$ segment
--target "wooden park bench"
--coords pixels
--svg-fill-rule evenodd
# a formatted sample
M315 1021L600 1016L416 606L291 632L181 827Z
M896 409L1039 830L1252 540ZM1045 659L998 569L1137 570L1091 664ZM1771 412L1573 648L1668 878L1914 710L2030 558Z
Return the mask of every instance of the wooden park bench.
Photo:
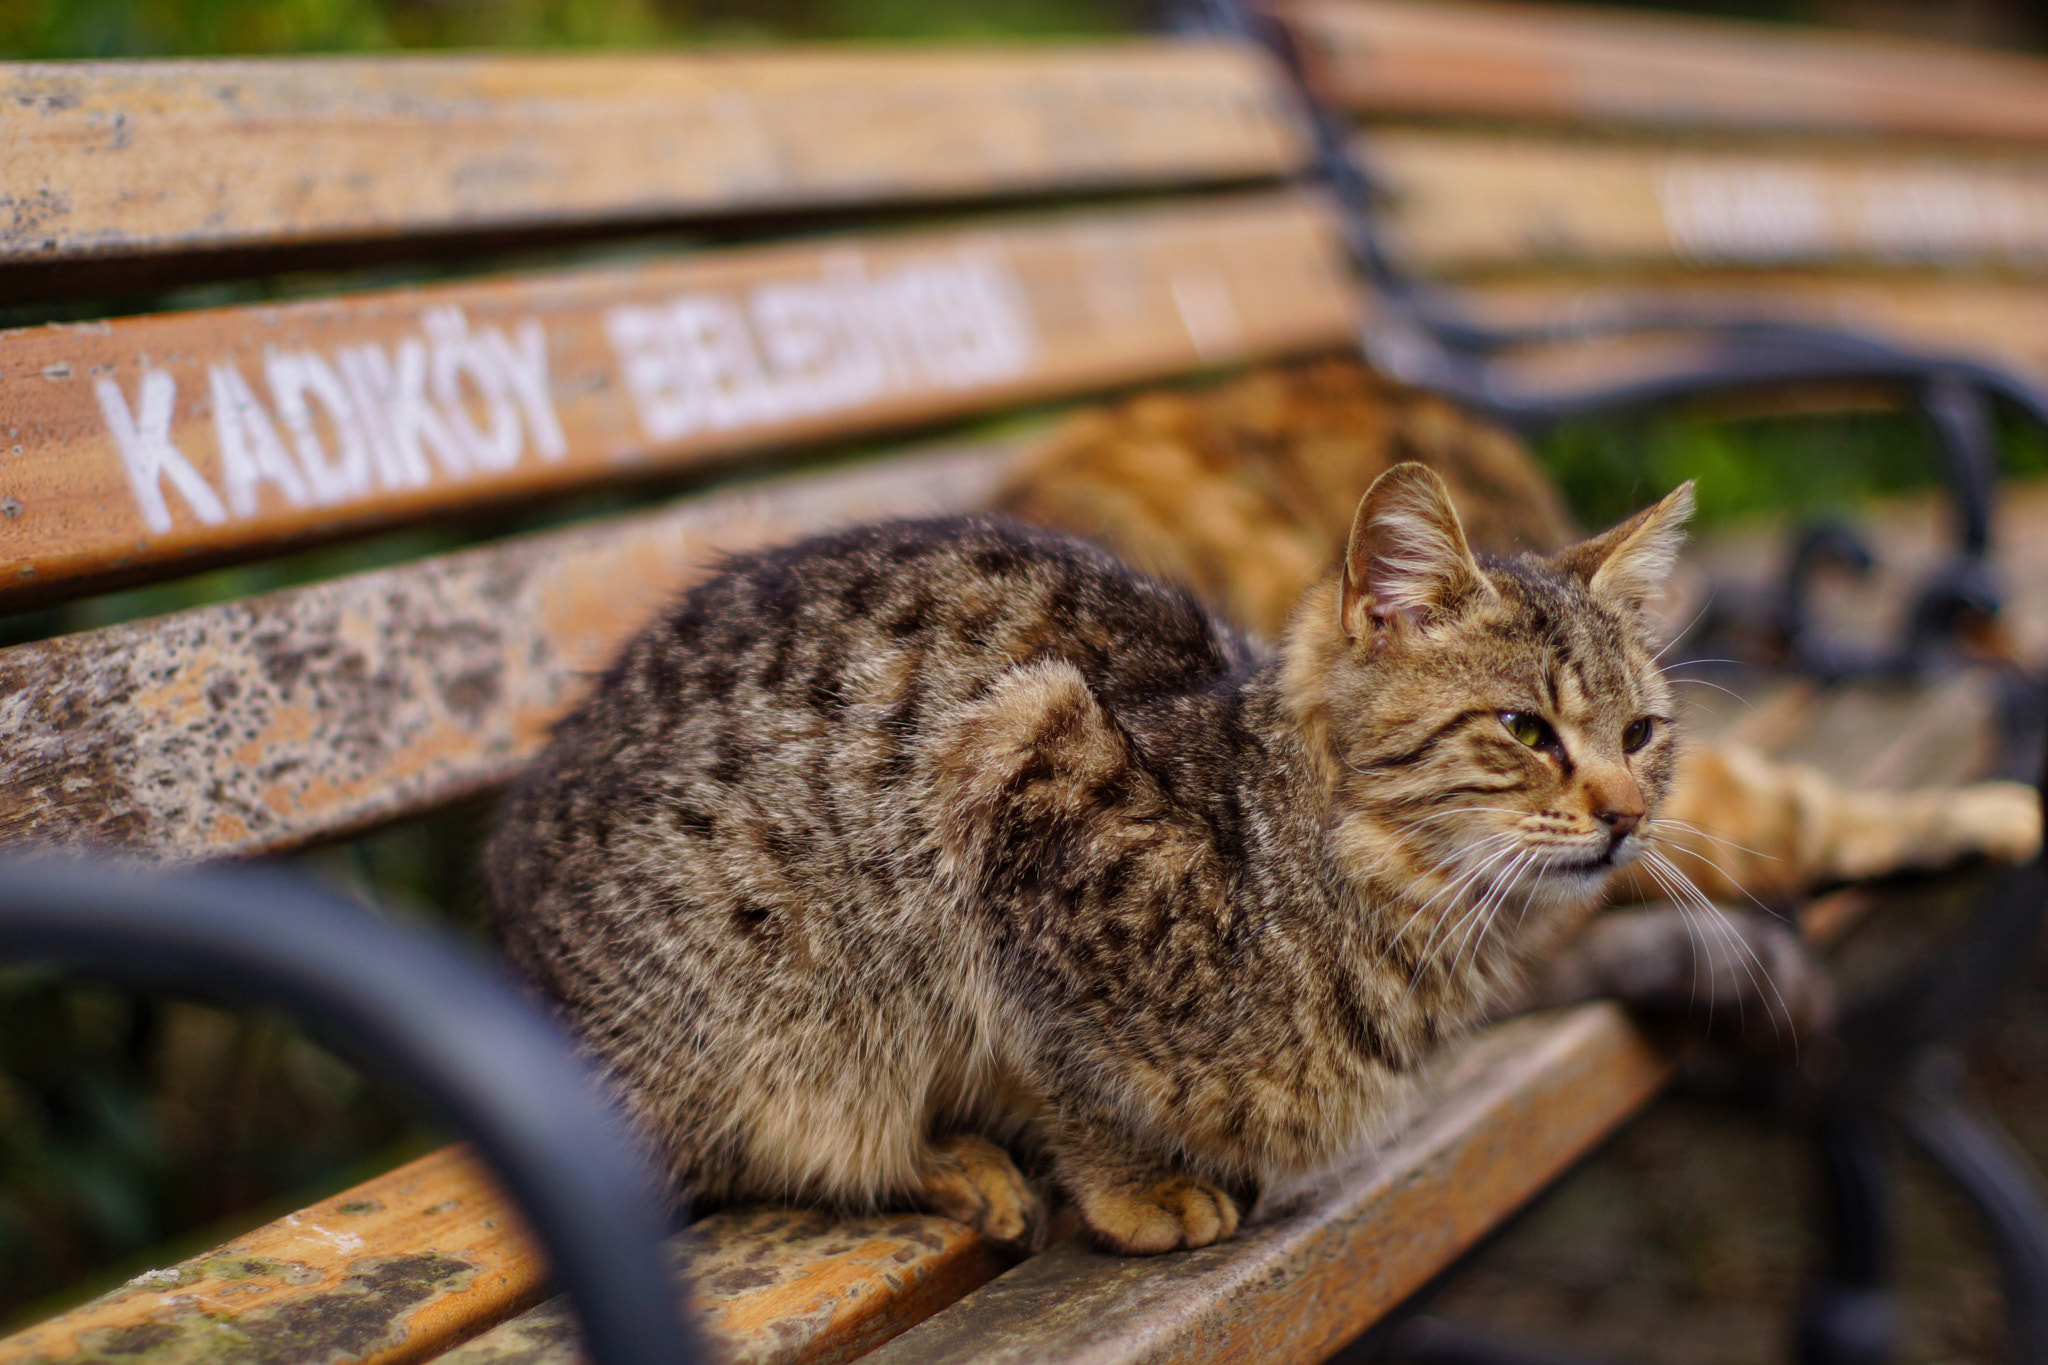
M0 841L103 846L178 863L284 855L412 817L503 784L622 638L717 553L862 518L977 506L1032 437L987 421L1132 385L1350 346L1369 310L1281 69L1257 46L1209 39L947 49L18 65L0 69L0 302L72 319L0 333L0 612L386 529L617 487L693 486L673 501L356 575L0 650ZM713 1214L684 1234L700 1320L733 1361L1321 1360L1420 1287L1658 1092L1676 1058L1607 1005L1512 1021L1447 1057L1382 1147L1325 1181L1282 1195L1235 1241L1184 1256L1124 1261L1065 1243L1013 1267L957 1224L909 1213L848 1220L773 1208ZM1609 22L1502 10L1446 32L1428 8L1329 0L1289 10L1344 99L1375 114L1369 153L1396 191L1395 239L1418 268L1473 274L1472 298L1504 311L1567 307L1615 259L1702 290L1762 277L1743 256L1749 200L1658 246L1649 210L1608 219L1572 178L1690 206L1748 174L1711 150L1690 182L1635 143L1576 140L1575 122L1748 130L1749 102L1691 97L1674 78L1629 86L1650 56L1683 74L1698 45L1645 28L1609 73ZM436 1152L0 1342L0 1362L534 1365L574 1358L573 1333L511 1209L460 1149ZM2003 60L1948 53L1931 68L1884 45L1742 35L1789 127L1804 135L1918 137L2035 206L2048 188L2026 159L2048 134L2048 81L1991 98ZM1967 339L2038 367L2024 292L1906 274L1812 276L1811 297L1964 299L2004 323ZM79 302L253 277L286 281L264 301L102 318ZM1868 58L1871 118L1831 84L1801 100L1793 79L1811 42ZM1941 303L1868 316L1942 339ZM1803 242L1814 264L1888 265L1886 254ZM2026 252L1973 239L1961 253L2008 267ZM1896 83L1933 82L1909 126ZM403 267L433 283L376 284Z

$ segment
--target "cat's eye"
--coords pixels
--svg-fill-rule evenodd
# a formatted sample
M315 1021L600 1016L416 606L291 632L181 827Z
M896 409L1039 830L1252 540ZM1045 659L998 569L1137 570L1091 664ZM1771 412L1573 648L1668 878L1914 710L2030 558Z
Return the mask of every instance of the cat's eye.
M1540 717L1526 713L1502 713L1500 717L1502 724L1517 741L1532 749L1550 749L1558 746L1556 734L1550 725Z
M1651 718L1643 717L1631 722L1624 732L1623 739L1625 752L1634 753L1641 749L1648 741L1652 732L1653 724Z

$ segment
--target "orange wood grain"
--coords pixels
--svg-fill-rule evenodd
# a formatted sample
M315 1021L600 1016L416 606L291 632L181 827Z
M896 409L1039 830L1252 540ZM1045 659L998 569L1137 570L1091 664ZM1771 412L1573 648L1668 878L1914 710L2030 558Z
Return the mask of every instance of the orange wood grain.
M0 331L0 596L80 591L103 579L271 550L289 542L816 438L952 416L1347 340L1355 302L1327 214L1316 199L1288 193L1149 209L1014 219L964 229L715 251L628 267L568 271L293 303Z
M497 1185L459 1148L446 1148L177 1265L146 1273L101 1298L0 1341L0 1362L12 1365L118 1359L141 1365L178 1365L231 1358L349 1359L357 1365L400 1365L427 1358L534 1301L541 1292L545 1268Z
M691 1312L723 1365L815 1365L855 1359L1001 1273L1010 1262L967 1228L942 1218L908 1213L842 1218L814 1210L756 1208L711 1214L677 1240L677 1265L689 1278ZM441 1365L576 1365L583 1357L566 1300L557 1298L509 1320L440 1358Z
M1324 1359L1441 1270L1655 1094L1671 1074L1676 1055L1649 1043L1615 1006L1604 1004L1511 1021L1444 1058L1391 1140L1337 1175L1314 1181L1220 1245L1168 1257L1127 1259L1066 1242L1001 1277L864 1358L873 1365L1022 1365L1044 1361L1131 1362L1316 1362Z
M1476 316L1501 324L1527 324L1547 319L1592 321L1643 306L1679 303L1724 316L1777 317L1861 330L1927 350L1973 356L2003 365L2036 383L2048 382L2048 330L2039 321L2048 315L2048 284L1929 273L1876 278L1833 271L1774 271L1656 272L1630 277L1568 272L1469 281L1456 286L1456 295ZM1522 382L1554 388L1605 382L1649 371L1690 344L1680 338L1639 338L1533 349L1515 362Z
M2035 277L2048 272L2048 153L2040 149L1904 148L1876 144L1788 149L1577 138L1522 130L1461 131L1377 127L1359 139L1360 155L1390 198L1385 218L1388 247L1406 266L1436 274L1555 268L1825 266L1882 272L1917 266L1975 266Z
M453 1365L573 1365L580 1358L573 1313L560 1297L523 1312L544 1291L546 1264L495 1182L459 1147L450 1146L172 1267L147 1273L108 1295L0 1341L0 1365L79 1365L116 1358L139 1365L209 1365L222 1359L349 1360L354 1365L400 1365L435 1357ZM853 1358L990 1280L1010 1263L967 1228L936 1217L907 1213L844 1220L810 1210L760 1208L718 1213L696 1223L673 1243L700 1329L729 1365L809 1365Z
M510 541L414 564L0 651L0 841L114 846L173 860L246 856L300 846L410 814L510 778L625 639L721 553L876 517L965 510L987 502L1008 464L1008 445L936 451L687 499L660 511Z
M1300 161L1301 145L1262 53L1210 42L1114 41L975 48L888 48L585 55L386 55L370 58L0 64L0 154L11 212L0 218L0 263L459 229L653 218L1273 176Z
M1278 7L1299 32L1324 95L1358 112L1631 124L1680 128L1775 129L2048 143L2048 63L2038 58L1872 35L1558 5L1525 5L1467 0L1282 0Z

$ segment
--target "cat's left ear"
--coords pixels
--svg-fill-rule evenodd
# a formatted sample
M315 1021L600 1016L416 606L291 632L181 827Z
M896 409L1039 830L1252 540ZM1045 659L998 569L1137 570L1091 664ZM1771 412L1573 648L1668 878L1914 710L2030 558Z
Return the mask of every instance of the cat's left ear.
M1352 642L1390 640L1381 632L1425 624L1478 593L1492 592L1469 547L1443 478L1418 461L1394 465L1376 480L1358 506L1347 544L1340 596L1340 622Z
M1560 552L1555 561L1581 578L1592 593L1614 599L1639 609L1647 598L1661 590L1675 564L1684 536L1684 525L1695 509L1694 483L1688 480L1655 504L1600 535Z

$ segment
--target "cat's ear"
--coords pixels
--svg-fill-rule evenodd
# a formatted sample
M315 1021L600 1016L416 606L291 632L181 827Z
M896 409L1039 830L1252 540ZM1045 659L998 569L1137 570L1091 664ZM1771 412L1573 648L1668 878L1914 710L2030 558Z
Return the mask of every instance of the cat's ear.
M1373 483L1356 510L1344 558L1339 619L1349 639L1359 643L1400 624L1423 625L1474 591L1491 591L1469 546L1444 481L1426 465L1409 461L1390 468Z
M1688 480L1656 503L1606 532L1559 553L1557 563L1580 577L1594 594L1620 600L1635 609L1664 587L1684 539L1684 525L1695 509L1694 483Z

